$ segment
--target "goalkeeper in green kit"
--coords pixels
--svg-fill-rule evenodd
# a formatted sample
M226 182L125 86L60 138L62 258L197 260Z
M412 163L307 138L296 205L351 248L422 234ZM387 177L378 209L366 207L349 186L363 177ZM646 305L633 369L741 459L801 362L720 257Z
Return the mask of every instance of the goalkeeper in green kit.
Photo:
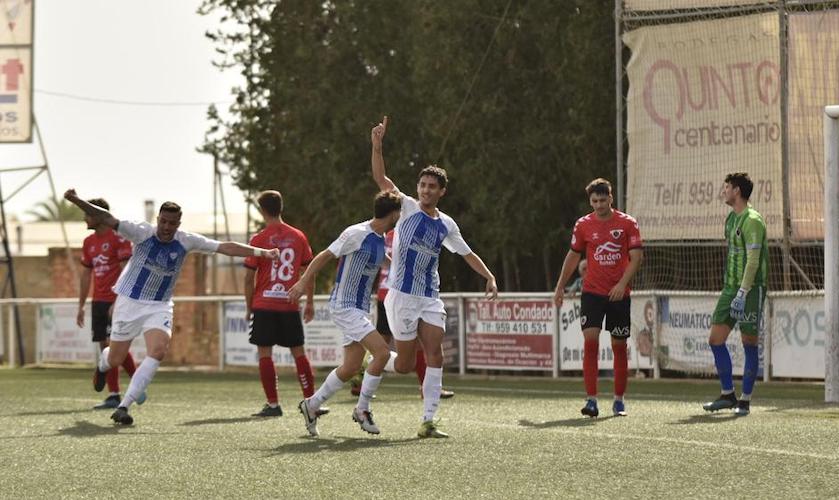
M723 192L725 203L733 208L725 223L725 237L727 244L727 254L723 289L713 314L709 343L713 353L722 391L718 399L703 405L704 410L711 411L734 408L735 415L744 416L749 414L751 397L758 370L758 343L762 320L768 265L768 250L765 224L761 215L747 203L754 187L747 173L733 173L726 176ZM742 391L739 401L734 392L731 356L726 345L726 341L732 329L739 322L745 357Z

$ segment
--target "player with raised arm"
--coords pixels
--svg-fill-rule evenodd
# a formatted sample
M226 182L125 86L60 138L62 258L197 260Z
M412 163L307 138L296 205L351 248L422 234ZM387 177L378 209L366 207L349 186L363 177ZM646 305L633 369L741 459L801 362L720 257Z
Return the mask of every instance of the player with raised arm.
M734 408L735 416L747 416L750 412L750 402L759 366L758 344L763 315L763 306L766 295L766 282L768 271L768 251L766 226L762 217L748 202L753 189L753 183L747 173L730 173L724 180L723 196L726 204L733 207L725 222L724 233L727 245L727 254L723 288L712 317L712 324L709 339L721 385L721 393L718 399L704 404L702 409L709 411ZM739 324L745 358L741 398L737 399L734 392L731 357L725 342L735 324Z
M642 241L637 222L629 215L612 208L613 199L610 182L598 177L589 183L586 190L593 211L577 220L573 229L570 249L566 255L555 290L554 301L557 307L562 307L565 286L585 252L587 264L581 292L581 325L584 341L583 374L587 400L580 413L590 417L598 417L597 397L599 350L599 337L605 321L605 328L611 333L611 344L614 355L614 391L613 414L617 416L626 416L624 397L628 379L628 367L627 340L630 335L630 283L640 266L643 258Z
M92 340L99 343L100 352L107 347L111 328L111 314L116 295L112 289L118 278L125 262L130 258L132 251L130 242L121 237L111 228L101 223L89 215L85 214L85 220L88 229L95 231L83 240L81 262L83 268L80 274L79 293L79 301L76 324L82 329L85 324L85 304L93 284L93 296L91 306L91 322ZM109 394L103 402L95 406L94 409L115 409L120 402L119 367L115 366L108 373L106 378ZM128 375L132 376L136 369L134 360L129 351L122 365ZM109 211L109 204L102 198L87 200L94 205Z
M496 279L478 255L472 251L461 235L459 228L453 219L439 210L436 206L446 192L448 178L445 170L436 166L427 166L418 174L417 200L401 192L386 174L382 149L388 121L387 116L371 130L372 150L371 167L374 180L382 191L397 191L402 199L401 215L395 229L392 260L388 280L389 291L385 299L385 308L398 353L394 366L396 372L407 373L414 370L416 358L417 340L421 343L426 356L427 366L423 387L423 413L418 433L420 437L444 438L449 436L438 429L434 420L439 404L442 387L443 365L442 341L446 324L445 307L439 297L438 261L443 247L462 256L472 269L486 279L485 293L493 299L497 297Z
M330 373L314 395L303 399L298 406L303 415L308 432L313 436L318 436L317 421L321 405L343 386L360 368L367 350L374 355L364 373L357 405L352 414L353 420L359 424L362 430L372 434L379 434L380 430L373 420L370 402L381 381L383 370L390 357L389 347L369 319L371 293L375 278L385 257L384 234L395 226L400 214L402 200L396 192L379 192L374 200L374 219L347 227L329 247L318 254L299 281L289 292L289 298L295 302L306 290L311 290L315 274L333 259L339 258L338 271L329 302L330 313L333 321L343 333L344 358L342 364Z
M266 224L265 228L251 238L250 245L260 248L276 248L279 252L279 260L250 256L245 259L246 274L244 280L244 290L247 309L247 317L251 322L250 343L257 346L260 379L267 401L261 410L253 415L263 417L282 416L282 410L279 404L276 371L272 354L274 345L288 347L293 357L298 377L304 397L310 397L314 392L314 375L304 347L304 331L298 304L289 300L288 291L298 280L301 273L312 260L313 256L307 237L302 231L284 222L282 216L284 206L281 192L267 189L258 195L257 204ZM314 316L313 291L309 288L302 320L308 323Z
M140 398L153 378L168 349L172 332L173 303L172 298L174 287L188 252L195 251L245 257L254 255L275 259L280 258L278 249L265 250L234 242L219 242L194 233L180 231L181 209L176 203L166 202L161 205L155 227L143 221L139 223L116 219L111 213L78 197L73 188L64 193L64 198L80 207L83 212L135 244L134 252L113 288L117 295L113 312L113 324L110 345L103 350L98 366L94 373L94 389L98 392L104 388L107 372L114 366L119 366L125 361L132 340L142 334L146 342L147 356L136 370L124 397L111 417L117 424L130 425L134 420L128 413L129 406Z

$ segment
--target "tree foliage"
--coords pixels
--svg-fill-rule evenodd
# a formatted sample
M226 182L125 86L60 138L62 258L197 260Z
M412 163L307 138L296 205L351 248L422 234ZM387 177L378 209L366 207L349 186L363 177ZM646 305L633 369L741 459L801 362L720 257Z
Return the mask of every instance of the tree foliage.
M26 214L32 216L37 222L80 221L84 221L84 214L78 207L63 199L59 199L57 203L54 198L48 198L39 202L30 209L26 211Z
M216 31L207 34L217 45L220 66L239 69L246 83L235 91L236 103L223 113L211 107L205 148L230 165L239 188L251 193L268 188L279 189L286 199L286 220L308 232L315 248L324 248L344 226L371 217L371 201L376 188L370 174L369 130L386 113L391 118L384 149L389 174L405 193L413 193L417 171L433 162L447 169L452 183L440 207L457 220L465 237L496 274L504 290L550 290L566 251L573 222L588 208L582 187L595 176L614 177L614 56L612 2L604 0L567 0L560 2L501 0L461 0L454 2L383 0L313 2L306 0L205 0L200 12L221 12L224 18ZM441 276L445 290L481 290L480 280L460 260L447 255L441 262Z

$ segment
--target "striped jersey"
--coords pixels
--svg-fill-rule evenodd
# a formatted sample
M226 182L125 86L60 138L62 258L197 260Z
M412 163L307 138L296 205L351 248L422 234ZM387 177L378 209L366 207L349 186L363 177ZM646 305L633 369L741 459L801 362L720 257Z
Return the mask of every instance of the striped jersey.
M741 214L731 211L726 219L725 228L725 236L728 248L723 288L737 290L741 285L745 271L748 250L759 250L759 259L757 271L754 279L753 286L766 286L766 281L768 270L768 251L766 226L760 213L749 205Z
M446 247L451 252L463 255L473 253L461 235L459 228L453 219L439 210L438 217L432 217L423 212L417 200L402 193L401 215L395 230L392 259L388 280L388 287L410 295L437 298L439 293L439 285L438 262L442 247Z
M383 235L378 234L371 228L371 221L368 221L353 225L345 229L339 237L328 247L328 251L339 258L338 271L330 299L330 308L335 309L359 309L368 314L370 306L370 299L373 285L385 255L385 241Z
M167 302L171 300L176 280L181 270L187 253L191 251L197 251L205 253L215 253L221 243L198 234L178 230L170 242L161 242L156 235L157 228L146 222L137 223L128 221L119 221L118 232L121 236L134 243L134 251L113 289L116 293L139 301Z

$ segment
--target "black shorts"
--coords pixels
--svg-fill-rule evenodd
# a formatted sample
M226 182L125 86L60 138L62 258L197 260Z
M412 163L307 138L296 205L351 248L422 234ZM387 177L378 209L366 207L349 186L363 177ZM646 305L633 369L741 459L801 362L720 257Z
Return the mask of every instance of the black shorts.
M613 338L629 338L631 318L630 298L627 297L620 301L610 301L608 297L584 292L581 295L581 328L603 328L603 321L605 315L605 327L610 333Z
M270 346L295 347L304 345L304 336L303 325L299 311L278 311L254 310L251 322L251 329L249 339L249 343L259 346Z
M91 308L91 317L92 341L97 342L104 341L110 336L111 330L111 318L108 311L114 302L94 301Z
M381 335L388 336L392 337L393 335L390 329L383 301L377 301L377 316L376 329Z

